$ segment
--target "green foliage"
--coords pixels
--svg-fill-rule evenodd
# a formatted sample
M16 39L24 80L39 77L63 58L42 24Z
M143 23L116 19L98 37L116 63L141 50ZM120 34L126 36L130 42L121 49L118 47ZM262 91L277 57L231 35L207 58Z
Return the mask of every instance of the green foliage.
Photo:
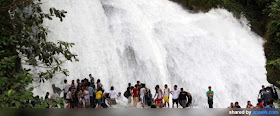
M38 0L0 0L0 69L0 107L19 107L25 105L29 100L33 100L32 88L28 86L37 78L36 80L40 80L51 79L54 75L54 74L59 72L68 75L68 71L62 68L61 66L64 61L79 61L76 57L77 55L71 53L70 48L75 44L61 41L51 42L46 40L49 30L43 26L44 19L48 19L51 20L56 17L63 21L64 16L67 12L63 10L58 10L54 8L50 8L48 13L43 12L40 6L42 3ZM30 74L31 69L23 69L22 64L23 62L26 65L31 65L38 68L43 68L47 70L38 73L39 76L34 76Z
M48 100L43 100L45 99L41 98L39 103L36 104L34 108L40 108L55 107L57 105L58 105L62 108L64 108L64 103L66 102L64 98L61 98L57 100L52 101Z
M280 42L280 0L275 0L269 7L270 12L269 15L269 16L271 20L268 26L268 34L272 36L273 38L274 36L274 40L276 40L279 44Z
M268 62L267 65L274 68L275 69L276 69L280 70L280 58L279 58L275 60L273 60Z
M190 8L193 7L199 7L199 10L207 11L213 8L217 8L220 7L228 9L230 11L234 12L241 13L243 10L241 6L242 5L237 4L231 0L186 0L188 1L188 5Z
M28 74L27 71L16 72L16 71L12 69L16 69L15 64L15 63L17 56L13 56L9 57L6 57L0 60L0 78L1 76L0 83L0 92L1 90L0 99L0 107L18 107L26 102L26 100L30 100L34 98L33 97L32 88L26 89L25 89L32 81L32 75Z
M269 82L274 84L280 87L280 83L276 83L279 82L280 82L280 0L275 0L269 6L267 11L269 12L269 16L270 20L267 27L267 35L266 40L267 38L267 43L264 45L267 59L267 65L266 65L268 80Z
M278 104L278 107L280 107L280 100L276 100L273 102Z

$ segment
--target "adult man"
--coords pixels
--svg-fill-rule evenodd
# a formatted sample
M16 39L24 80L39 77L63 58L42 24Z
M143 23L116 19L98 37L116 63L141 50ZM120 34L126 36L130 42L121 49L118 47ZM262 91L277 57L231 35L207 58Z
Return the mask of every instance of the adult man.
M91 83L89 87L88 87L90 98L90 107L92 107L93 109L94 105L94 87L93 89L94 83Z
M93 74L89 74L90 80L90 84L93 84L94 86L94 79L92 75Z
M181 104L183 108L186 108L187 102L187 95L188 93L187 92L182 89L184 88L181 88L181 91L179 95L179 99Z
M172 108L174 108L174 103L176 103L178 109L178 99L180 92L177 88L177 85L174 85L174 89L175 90L171 91L172 97L173 95L172 100Z
M164 97L164 104L165 108L167 103L168 105L168 109L169 107L169 100L170 90L167 85L168 84L165 84L164 95L163 99Z
M130 106L132 99L131 101L132 97L131 99L132 95L133 91L132 93L133 86L132 88L131 83L128 83L127 91L124 93L124 96L128 99L128 103Z
M235 102L235 108L241 108L238 102Z
M76 80L75 89L76 87L78 91L82 88L79 88L80 83L81 84L79 79Z
M267 88L269 87L265 88L266 91L262 93L264 93L263 96L264 104L266 107L266 104L271 103L273 103L273 94L270 88Z
M211 86L208 87L209 91L206 92L206 96L207 94L209 108L213 108L213 99L214 93L211 89Z
M266 105L269 101L269 93L267 89L268 88L264 88L264 91L262 91L262 98L261 99L264 104L265 107Z
M60 95L62 91L59 87L56 87L55 84L52 84L52 87L53 91L57 91L56 92L60 97Z
M137 81L137 85L140 91L141 85L140 81Z
M266 86L262 85L262 89L259 91L258 98L262 99L262 101L263 101L262 97L263 99L263 95L265 91L265 87Z
M65 78L64 83L64 90L63 88L64 92L64 99L66 99L67 94L69 90L70 86L71 85L67 84L67 80Z

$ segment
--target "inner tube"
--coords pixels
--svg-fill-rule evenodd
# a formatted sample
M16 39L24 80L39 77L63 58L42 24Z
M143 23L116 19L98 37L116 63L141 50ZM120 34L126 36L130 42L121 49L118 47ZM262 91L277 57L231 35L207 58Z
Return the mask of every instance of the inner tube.
M191 105L192 101L192 97L190 93L188 93L187 96L188 100L187 101L186 107L189 107Z
M187 94L186 98L187 96L186 107L190 107L190 106L192 102L192 97L190 93L188 92L187 93ZM182 102L183 101L179 99L179 103L182 107L183 106Z

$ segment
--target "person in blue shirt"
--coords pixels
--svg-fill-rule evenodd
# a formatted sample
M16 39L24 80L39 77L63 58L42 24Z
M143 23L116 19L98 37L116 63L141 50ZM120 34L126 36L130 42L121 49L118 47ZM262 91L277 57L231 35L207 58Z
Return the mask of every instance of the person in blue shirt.
M90 98L90 107L94 107L94 90L93 85L94 87L93 83L90 84L92 85L88 87Z
M269 101L264 108L272 108L271 103Z

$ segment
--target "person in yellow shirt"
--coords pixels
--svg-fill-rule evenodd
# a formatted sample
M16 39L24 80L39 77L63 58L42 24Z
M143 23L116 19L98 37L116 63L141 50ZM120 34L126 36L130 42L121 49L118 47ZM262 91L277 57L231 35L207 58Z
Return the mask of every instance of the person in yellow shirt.
M96 99L98 106L98 108L101 108L102 99L103 93L102 92L102 88L98 88L96 95Z

